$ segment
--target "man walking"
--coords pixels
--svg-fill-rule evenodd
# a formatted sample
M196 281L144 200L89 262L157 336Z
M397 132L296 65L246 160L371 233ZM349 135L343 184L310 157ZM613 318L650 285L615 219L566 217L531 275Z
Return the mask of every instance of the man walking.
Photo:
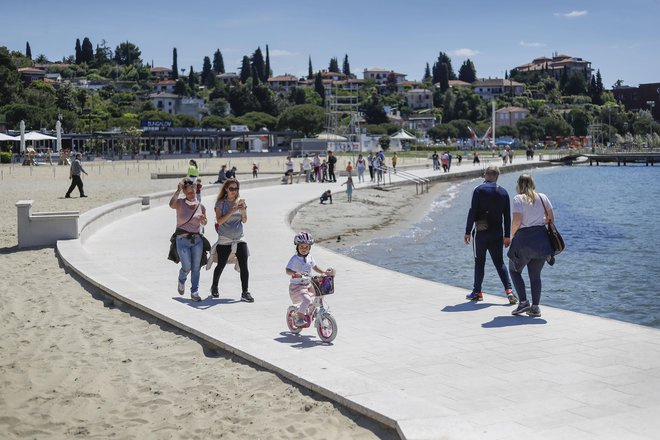
M509 195L505 189L499 186L497 182L500 173L498 166L489 166L485 171L484 177L485 181L474 189L470 208L467 219L464 238L465 244L470 244L471 238L474 237L474 254L475 262L473 291L465 297L470 300L483 301L482 285L487 252L489 253L505 290L506 296L510 304L517 304L517 298L513 295L511 281L503 260L503 248L510 245L511 216Z
M328 157L328 174L329 182L336 182L335 169L335 165L337 161L337 159L333 152L329 150L327 153Z
M70 187L66 193L65 198L70 198L71 193L77 186L79 191L81 198L87 197L84 193L83 186L83 182L81 178L81 172L88 175L82 166L81 161L81 154L77 153L74 159L71 164L70 169L70 178L72 181Z

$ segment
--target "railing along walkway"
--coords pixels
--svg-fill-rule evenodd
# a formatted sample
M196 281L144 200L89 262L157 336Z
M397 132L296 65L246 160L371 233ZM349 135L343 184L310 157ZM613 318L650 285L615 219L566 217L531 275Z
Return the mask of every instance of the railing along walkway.
M381 171L383 175L383 180L377 180L377 186L385 185L385 176L387 176L390 185L392 185L391 175L394 173L402 179L414 183L416 187L416 193L418 194L430 191L429 188L430 179L421 177L407 171L393 168L393 167L382 166L380 167L374 167L375 172Z

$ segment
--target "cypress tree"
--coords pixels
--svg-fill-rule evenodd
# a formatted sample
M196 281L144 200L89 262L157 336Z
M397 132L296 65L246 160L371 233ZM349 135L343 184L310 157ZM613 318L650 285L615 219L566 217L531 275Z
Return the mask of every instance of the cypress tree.
M344 59L343 64L342 73L349 77L351 76L350 64L349 63L348 56L346 53Z
M83 40L81 48L81 62L91 64L94 59L94 53L93 46L89 38L85 37Z
M250 61L249 57L245 56L244 56L242 60L242 63L240 77L240 82L244 85L251 76L251 68Z
M449 72L448 67L446 63L442 63L440 66L439 71L439 78L440 88L441 92L444 92L448 90L449 86Z
M216 74L226 73L225 72L225 70L223 57L220 50L218 48L214 54L213 63L213 69Z
M214 74L212 70L211 62L209 57L205 56L203 60L203 66L201 74L201 83L205 85L208 85L209 81L209 77L212 77Z
M467 60L463 62L459 71L458 79L466 82L473 83L476 79L476 70L471 60L467 58Z
M604 88L601 75L599 68L597 71L596 78L596 85L599 96L604 90Z
M25 54L26 58L31 59L32 59L32 55L30 46L29 42L26 42L26 47Z
M191 64L188 79L188 85L194 96L195 93L197 81L193 68Z
M75 47L75 64L80 64L81 62L81 57L82 51L80 41L77 37Z
M253 54L251 59L254 70L255 75L261 82L265 82L265 64L263 55L259 46Z
M177 49L173 47L173 54L172 73L172 79L174 80L178 79L179 76L178 72L177 53Z
M430 67L428 62L427 61L423 77L423 82L427 82L432 80L432 77Z
M314 88L317 93L319 94L322 100L322 104L325 105L325 87L324 89L322 78L320 70L316 75L315 80L315 84Z
M266 47L266 52L265 71L265 80L266 80L272 76L272 72L270 64L269 53L269 48L267 44Z
M310 80L314 78L313 69L312 67L311 56L309 56L308 69L308 74L307 79Z
M329 63L328 71L331 72L339 72L340 70L339 71L338 61L336 57L332 57Z

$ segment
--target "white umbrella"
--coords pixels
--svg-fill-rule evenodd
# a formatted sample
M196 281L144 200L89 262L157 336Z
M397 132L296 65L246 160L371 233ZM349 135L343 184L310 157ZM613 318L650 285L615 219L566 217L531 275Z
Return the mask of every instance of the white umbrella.
M20 147L19 151L22 155L25 151L25 124L23 120L21 120L20 123Z
M56 124L56 130L57 144L55 151L60 151L61 149L62 141L61 137L62 131L62 126L61 121L58 120Z
M26 134L24 134L24 140L36 141L47 140L55 140L58 138L38 132L33 131Z
M14 141L18 140L18 138L7 135L3 133L0 133L0 141Z
M323 132L316 136L317 139L319 139L331 141L346 141L347 139L348 138L342 136L330 133Z
M390 139L409 140L415 139L416 138L404 130L402 128L400 131L391 136L390 135Z

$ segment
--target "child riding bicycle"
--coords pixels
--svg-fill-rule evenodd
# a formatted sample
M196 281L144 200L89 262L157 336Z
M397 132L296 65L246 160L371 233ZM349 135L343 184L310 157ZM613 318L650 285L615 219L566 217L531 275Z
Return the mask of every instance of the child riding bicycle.
M310 279L310 275L313 270L321 274L330 275L334 275L335 271L329 268L324 271L317 265L310 253L314 240L311 234L307 232L301 232L294 237L294 243L296 247L296 254L293 255L286 266L286 273L291 276L289 288L289 294L293 303L299 305L297 311L295 323L296 327L302 327L306 325L304 317L306 312L313 301L315 294L315 290Z

